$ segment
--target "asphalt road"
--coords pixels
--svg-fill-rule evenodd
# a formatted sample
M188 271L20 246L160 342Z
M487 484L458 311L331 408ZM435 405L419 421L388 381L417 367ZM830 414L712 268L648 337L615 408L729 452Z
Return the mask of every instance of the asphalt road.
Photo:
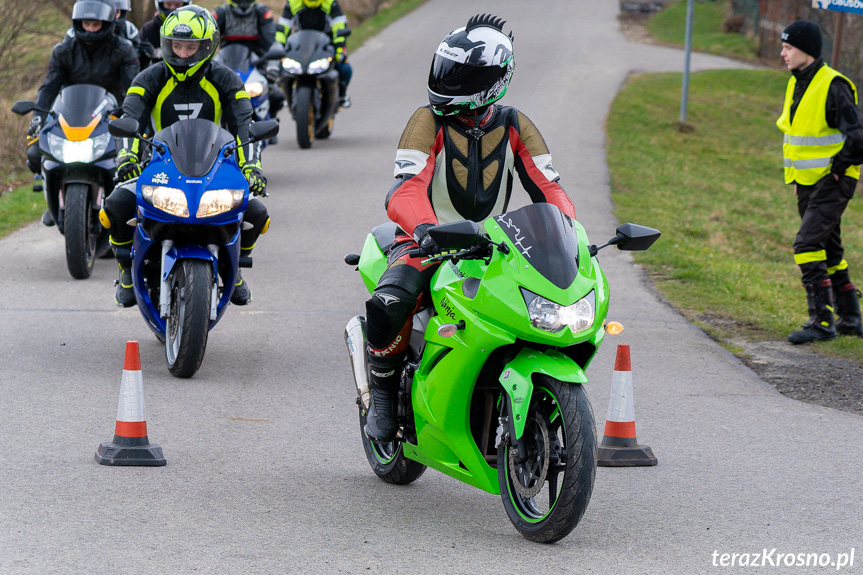
M366 232L385 219L383 200L392 180L392 162L400 133L413 110L424 103L428 64L439 39L475 13L493 10L515 30L517 68L505 103L524 109L544 134L560 174L593 241L603 241L615 233L602 130L610 102L631 71L683 70L681 51L628 43L617 30L617 2L576 0L470 2L459 0L431 0L354 53L353 107L337 117L333 138L304 151L296 148L291 119L284 114L281 143L265 152L265 169L270 180L271 231L259 241L254 268L246 273L255 294L250 308L232 308L211 334L203 367L191 381L169 376L162 348L135 309L119 310L111 304L116 266L103 259L89 281L73 281L66 271L61 235L36 223L0 241L0 574L322 573L706 573L716 571L722 554L770 552L767 569L743 568L743 572L833 572L836 568L770 567L784 553L856 553L853 573L863 564L861 487L863 418L786 399L656 298L626 253L607 250L600 256L612 289L611 316L627 326L622 336L609 337L588 371L588 389L602 435L616 343L631 345L638 436L660 459L656 468L599 468L590 507L574 533L552 547L529 543L512 528L498 499L431 470L408 488L385 485L370 472L361 447L349 365L341 333L348 318L362 311L366 296L359 276L341 261L346 252L359 250ZM160 468L111 468L93 462L95 447L112 438L126 340L140 341L150 440L161 445L169 464ZM693 68L728 67L735 63L696 55Z

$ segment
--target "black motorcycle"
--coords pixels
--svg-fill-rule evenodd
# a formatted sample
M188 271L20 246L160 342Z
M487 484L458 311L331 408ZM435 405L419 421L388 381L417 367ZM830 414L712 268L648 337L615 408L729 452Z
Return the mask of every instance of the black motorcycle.
M42 126L38 140L39 149L42 155L42 185L34 185L34 191L43 191L51 218L65 237L66 259L69 272L75 279L86 279L91 275L95 260L109 250L108 231L100 224L99 213L114 184L116 150L114 140L107 131L110 115L118 110L116 98L102 87L86 84L78 84L61 89L50 110L39 109L33 101L17 101L12 108L13 113L24 115L35 110L46 114L46 120Z
M315 138L326 139L332 134L335 114L339 111L339 77L335 65L335 48L329 35L316 30L298 30L289 36L282 64L285 75L284 89L289 101L291 113L296 123L299 148L310 148ZM350 35L350 29L340 31L342 36Z

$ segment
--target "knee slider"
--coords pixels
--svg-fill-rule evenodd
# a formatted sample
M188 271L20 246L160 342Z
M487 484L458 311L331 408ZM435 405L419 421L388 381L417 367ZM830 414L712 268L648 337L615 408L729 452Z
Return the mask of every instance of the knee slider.
M418 299L424 288L423 278L418 270L406 265L397 265L386 270L372 296L367 302L367 335L370 346L377 349L382 349L390 345L404 327L417 304Z

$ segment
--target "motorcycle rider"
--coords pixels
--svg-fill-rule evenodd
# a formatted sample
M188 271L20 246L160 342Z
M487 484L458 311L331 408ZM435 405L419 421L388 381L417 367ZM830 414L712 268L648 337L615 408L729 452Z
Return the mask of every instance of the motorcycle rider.
M251 49L258 57L265 55L275 41L276 25L272 10L254 0L228 0L227 4L217 7L213 13L219 27L222 46L234 43L240 43ZM270 85L269 96L271 116L275 118L279 111L285 106L285 96L278 84L280 79L280 61L267 64L265 74Z
M553 169L550 152L535 125L518 109L494 104L505 94L514 69L512 34L503 34L503 21L491 15L478 15L469 19L466 26L453 31L442 40L433 57L428 82L428 104L414 112L401 137L395 159L395 181L386 199L387 216L400 227L388 256L388 266L366 306L367 353L371 399L365 432L372 441L384 443L392 441L398 429L396 404L397 390L408 345L413 315L427 302L429 284L437 264L423 265L424 257L410 257L409 250L420 246L427 255L439 251L427 230L434 225L468 219L478 222L507 210L514 170L532 201L552 203L570 218L576 218L573 203L559 184L559 174Z
M160 44L161 40L160 31L162 25L169 14L175 10L184 6L191 4L191 0L154 0L156 9L156 13L152 19L143 24L140 31L140 35L141 41L146 41L154 47L153 54L145 60L142 60L141 69L145 69L150 65L162 59Z
M131 9L131 0L113 0L117 11L116 16L115 33L129 40L138 51L140 60L149 62L154 53L154 46L149 42L142 38L139 30L135 24L127 20L127 14Z
M182 119L199 118L219 123L223 113L229 130L239 143L248 141L253 110L242 82L234 72L211 60L219 45L219 32L212 14L200 6L191 5L180 8L168 16L162 26L160 45L163 59L138 75L129 91L123 106L123 116L137 119L140 132L154 133ZM120 267L120 278L114 301L119 307L130 307L135 304L131 272L130 248L135 230L125 222L135 217L136 197L134 180L142 172L140 142L137 138L123 138L118 142L117 169L118 180L126 183L117 187L106 200L100 219L103 225L110 230L110 240ZM269 218L266 208L260 200L251 198L243 220L253 225L241 232L241 256L249 256L260 234L268 230ZM263 175L257 145L249 144L237 149L238 162L249 183L252 195L263 195L266 190L266 179ZM236 305L246 305L253 299L248 284L239 273L231 301Z
M349 108L352 103L347 89L352 77L353 71L348 59L345 37L338 35L339 31L347 29L347 19L339 5L337 0L288 0L285 5L282 16L279 21L279 29L276 34L276 40L284 46L289 36L293 30L310 29L332 34L333 44L336 49L336 62L335 67L339 75L339 86L340 104L342 108Z
M103 87L121 103L125 94L139 70L139 59L137 51L129 41L114 34L116 11L111 0L78 0L73 6L72 15L73 33L64 37L54 48L49 59L48 72L36 96L36 105L43 110L48 110L63 87L79 84L94 84ZM41 156L37 142L39 133L46 116L45 112L35 110L26 134L28 139L27 166L35 174L41 173ZM43 223L49 227L55 224L47 209L42 218Z

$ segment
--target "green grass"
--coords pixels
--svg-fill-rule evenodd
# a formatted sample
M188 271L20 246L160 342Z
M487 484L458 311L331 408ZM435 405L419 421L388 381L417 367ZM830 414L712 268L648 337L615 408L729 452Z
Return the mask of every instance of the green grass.
M756 49L758 44L754 38L749 38L742 34L731 34L722 32L722 25L730 11L727 0L715 0L694 3L692 47L694 51L703 52L744 60L757 60ZM649 19L646 23L647 29L656 40L671 45L684 46L685 38L687 7L687 0L677 0Z
M636 255L654 279L659 290L691 320L707 324L719 338L782 339L806 320L806 304L798 267L794 264L792 244L800 223L792 186L783 185L781 134L774 122L779 115L788 75L780 71L725 71L700 72L691 76L688 120L694 131L685 134L676 128L680 104L681 74L661 74L633 76L614 101L607 123L609 164L616 215L619 221L632 221L660 229L664 236L648 251ZM863 206L852 200L843 218L843 242L853 279L863 284L863 226ZM835 342L818 344L819 349L847 357L863 358L863 340L844 338Z
M16 230L40 217L45 208L45 202L43 196L32 191L32 183L28 181L25 185L0 193L0 238ZM18 181L25 178L27 174L18 174Z

